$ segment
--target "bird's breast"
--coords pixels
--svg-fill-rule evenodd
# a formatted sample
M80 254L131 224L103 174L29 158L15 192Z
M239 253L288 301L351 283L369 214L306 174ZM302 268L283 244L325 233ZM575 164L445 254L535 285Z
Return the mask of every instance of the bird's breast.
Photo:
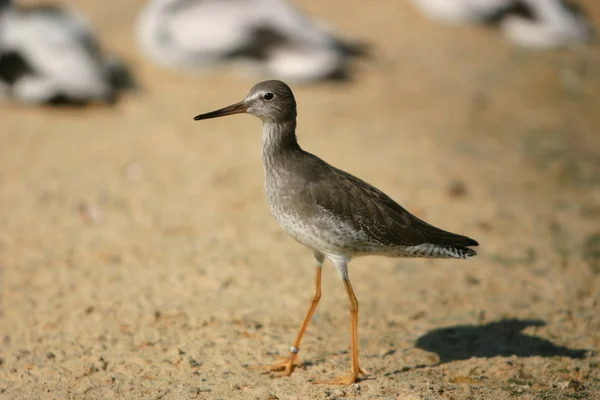
M269 207L273 216L286 233L297 241L324 254L349 256L359 250L356 246L365 240L364 235L349 224L334 217L312 202L303 190L301 185L290 184L280 177L271 177L265 180L265 189Z

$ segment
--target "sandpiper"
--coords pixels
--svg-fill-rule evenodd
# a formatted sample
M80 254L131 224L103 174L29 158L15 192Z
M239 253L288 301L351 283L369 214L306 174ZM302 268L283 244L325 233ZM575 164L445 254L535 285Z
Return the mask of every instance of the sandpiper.
M437 228L414 216L381 191L360 179L332 166L314 155L303 150L296 140L296 102L291 89L281 81L271 80L256 84L243 101L218 110L196 116L195 121L240 113L250 113L263 121L262 154L266 195L271 212L286 233L299 242L310 248L314 252L315 278L314 295L286 360L266 367L272 371L283 371L281 375L290 375L295 367L301 365L297 355L299 351L302 337L321 297L321 266L326 256L332 262L342 278L350 303L351 325L351 363L350 374L333 380L322 380L313 383L348 384L356 382L359 374L365 375L358 362L357 331L358 304L349 279L347 264L354 257L368 255L380 255L392 257L465 258L477 255L469 246L478 246L478 241Z

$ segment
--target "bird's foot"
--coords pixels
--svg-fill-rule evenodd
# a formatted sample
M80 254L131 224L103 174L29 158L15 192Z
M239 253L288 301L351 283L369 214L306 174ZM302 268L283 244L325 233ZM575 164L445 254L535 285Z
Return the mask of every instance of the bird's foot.
M254 365L247 367L250 369L258 369L267 370L273 372L277 372L275 376L279 377L288 376L292 373L295 367L302 367L302 363L296 354L290 353L287 359L277 363L269 365Z
M365 372L359 367L357 371L351 371L350 375L343 376L335 379L329 380L319 380L311 382L314 384L320 384L343 385L350 385L358 382L358 375L366 377L367 373Z

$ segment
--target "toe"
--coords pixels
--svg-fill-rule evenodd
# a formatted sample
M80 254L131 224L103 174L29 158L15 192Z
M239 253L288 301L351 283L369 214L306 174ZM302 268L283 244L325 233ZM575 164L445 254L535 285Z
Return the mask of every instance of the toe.
M273 372L281 372L278 374L274 374L277 376L289 376L293 371L295 367L300 367L303 365L298 358L294 355L280 362L274 364L268 365L254 365L246 366L250 369L257 370L267 370Z
M314 384L320 384L341 385L350 385L357 382L357 377L355 376L349 375L351 376L345 376L330 380L319 380L311 382Z
M283 371L279 372L274 372L273 375L275 377L285 377L290 376L292 372L292 368L285 368Z

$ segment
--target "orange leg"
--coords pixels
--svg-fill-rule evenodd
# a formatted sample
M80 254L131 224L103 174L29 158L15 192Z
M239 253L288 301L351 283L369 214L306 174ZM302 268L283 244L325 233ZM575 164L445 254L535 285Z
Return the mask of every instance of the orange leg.
M300 344L303 336L321 297L321 276L323 256L315 253L315 281L314 294L308 309L303 320L295 340L290 348L290 351L287 359L273 365L259 366L253 366L250 368L264 368L273 371L281 371L280 376L289 376L293 371L295 366L303 366L297 355L300 348Z
M358 381L358 375L366 376L366 373L359 367L358 358L358 335L357 331L358 321L358 302L355 295L347 275L343 279L350 302L351 326L351 362L350 375L344 376L331 380L324 380L314 381L315 384L327 384L350 385Z

